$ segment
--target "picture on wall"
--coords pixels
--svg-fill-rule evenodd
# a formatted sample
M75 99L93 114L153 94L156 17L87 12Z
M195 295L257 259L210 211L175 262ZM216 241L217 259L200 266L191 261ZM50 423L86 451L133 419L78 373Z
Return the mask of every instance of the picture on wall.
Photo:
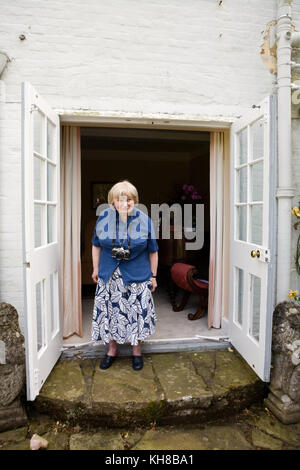
M92 182L91 184L92 198L92 209L97 209L97 208L100 204L107 203L107 197L108 193L111 188L115 183L113 182Z

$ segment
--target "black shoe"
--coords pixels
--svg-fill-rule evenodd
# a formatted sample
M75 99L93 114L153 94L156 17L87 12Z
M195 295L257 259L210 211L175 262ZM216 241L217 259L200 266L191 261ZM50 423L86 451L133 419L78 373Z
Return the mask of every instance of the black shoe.
M132 366L134 370L141 370L143 367L143 357L141 356L133 355L132 358Z
M115 361L116 357L117 356L110 356L106 354L102 360L99 367L101 368L99 369L108 369L112 364Z

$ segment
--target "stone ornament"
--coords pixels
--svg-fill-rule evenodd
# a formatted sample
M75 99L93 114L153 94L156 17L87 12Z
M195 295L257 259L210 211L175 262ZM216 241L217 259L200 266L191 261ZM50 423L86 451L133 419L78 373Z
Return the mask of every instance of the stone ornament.
M24 410L21 404L20 395L24 392L25 378L25 346L24 337L20 331L18 319L18 314L15 308L11 305L2 301L0 304L0 431L5 431L26 424L27 418Z
M285 424L300 423L300 309L294 302L282 302L275 307L273 319L272 356L272 364L270 386L269 385L270 392L265 402L266 406L273 412L275 416Z

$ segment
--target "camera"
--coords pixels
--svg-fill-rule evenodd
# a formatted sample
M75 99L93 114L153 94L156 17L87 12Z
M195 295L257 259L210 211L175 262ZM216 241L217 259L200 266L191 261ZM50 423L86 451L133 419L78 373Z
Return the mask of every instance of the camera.
M129 249L125 249L122 247L115 247L113 248L112 249L112 257L116 258L116 259L120 260L124 259L127 260L130 258L130 251Z

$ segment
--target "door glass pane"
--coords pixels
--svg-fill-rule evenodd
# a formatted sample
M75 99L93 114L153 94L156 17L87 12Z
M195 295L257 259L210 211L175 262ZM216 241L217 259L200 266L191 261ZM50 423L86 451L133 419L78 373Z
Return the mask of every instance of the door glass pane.
M238 240L247 241L247 206L246 205L237 207L237 238Z
M42 283L41 281L36 284L36 318L37 324L36 322L37 328L37 351L38 351L43 347L44 343L44 331L43 310L43 306L42 287Z
M242 327L243 315L243 307L244 285L244 273L243 269L235 268L235 276L236 274L235 281L236 291L235 311L235 319Z
M251 312L250 310L251 315L250 330L249 332L252 337L258 341L259 341L260 326L259 325L260 321L260 317L261 285L261 279L254 275L251 275L250 286L251 284Z
M55 326L54 327L55 322L54 311L54 286L53 277L53 273L51 273L50 276L50 309L51 327L51 333L53 333Z
M255 205L251 207L251 242L257 244L262 245L263 222L263 206L264 205L260 204L259 205Z
M34 199L42 199L42 195L43 177L43 162L40 158L36 157L34 157Z
M252 165L251 174L251 189L252 201L262 201L263 199L263 161L259 162Z
M47 243L51 243L51 242L55 241L55 213L56 207L51 205L47 205Z
M43 154L44 146L43 148L44 134L44 116L39 110L35 110L33 113L33 124L34 130L33 128L34 136L34 151L38 152L39 154Z
M52 164L48 163L47 164L47 200L49 201L53 201L54 199L54 181L55 169Z
M55 272L50 274L50 298L51 320L51 332L52 336L57 330L58 328L58 273L57 271Z
M264 156L264 125L263 118L254 123L251 127L252 137L252 160L265 157Z
M55 141L54 142L55 134L55 127L49 119L47 119L47 158L51 160L54 160L55 154L54 156L55 149L54 151Z
M42 245L42 235L43 215L43 205L36 203L34 205L34 230L35 238L34 247L38 247Z
M237 170L238 182L239 192L238 197L238 201L236 202L247 202L247 167L240 168L242 169Z
M247 162L247 141L248 143L247 136L247 127L238 134L239 140L239 148L238 146L239 152L239 156L237 164L239 165L243 164Z

